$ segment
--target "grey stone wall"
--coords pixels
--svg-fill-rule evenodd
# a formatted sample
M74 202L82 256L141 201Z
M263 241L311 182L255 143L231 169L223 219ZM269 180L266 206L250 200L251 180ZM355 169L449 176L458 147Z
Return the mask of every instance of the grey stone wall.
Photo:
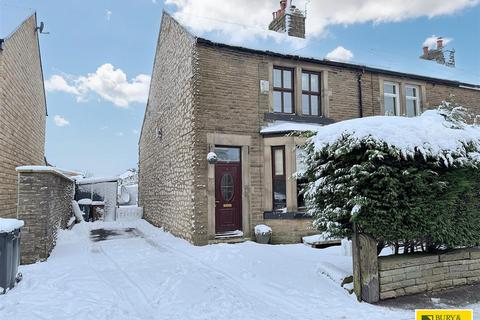
M163 13L152 77L150 92L139 144L139 205L144 208L144 218L156 226L160 226L177 236L193 242L194 232L195 207L194 190L194 133L193 128L194 106L194 71L196 66L195 39L169 15Z
M380 284L380 299L387 299L429 291L449 288L457 286L480 283L480 249L462 249L443 254L435 255L420 254L380 257L378 261Z
M35 14L24 21L12 35L5 39L2 50L0 50L0 217L15 217L17 198L17 175L15 167L25 165L44 165L45 126L46 110L42 71L38 39L38 35L35 31L36 23L36 18Z
M72 202L74 194L74 182L68 178L60 174L53 172L26 172L19 172L18 199L18 218L24 221L25 225L22 229L21 252L21 260L22 264L26 264L33 263L47 259L56 242L58 230L66 227L68 221L71 216L72 208Z

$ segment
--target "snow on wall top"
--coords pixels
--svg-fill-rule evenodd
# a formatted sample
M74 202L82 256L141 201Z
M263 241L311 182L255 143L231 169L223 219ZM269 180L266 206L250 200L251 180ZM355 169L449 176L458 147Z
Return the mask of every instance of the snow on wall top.
M20 167L16 167L16 171L20 173L30 173L34 172L39 173L43 172L44 173L54 173L63 177L68 180L73 181L72 177L68 176L70 175L65 174L66 171L55 167L49 166L18 166Z
M442 161L446 166L451 165L456 161L480 161L480 154L476 152L467 152L466 145L471 144L480 150L480 127L467 125L460 129L453 128L437 110L428 110L418 117L411 118L396 116L378 116L348 120L322 127L315 136L311 138L317 151L332 144L343 136L348 135L352 145L366 140L381 145L386 144L390 147L398 149L403 159L412 158L418 151L425 157L430 156Z
M316 132L323 127L322 125L316 124L304 123L300 123L281 121L277 121L272 123L272 124L261 129L260 134L275 133L282 133L294 131L301 132L311 131Z
M8 233L20 228L24 226L24 221L15 219L12 219L0 218L0 233Z

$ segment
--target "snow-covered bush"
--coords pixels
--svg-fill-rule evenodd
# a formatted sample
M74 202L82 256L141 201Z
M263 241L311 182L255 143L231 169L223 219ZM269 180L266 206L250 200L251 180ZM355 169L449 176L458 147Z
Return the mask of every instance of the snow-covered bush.
M429 250L444 246L472 246L480 243L480 198L477 193L480 188L480 176L478 166L480 162L480 128L466 123L467 114L464 108L454 103L445 102L436 110L427 111L415 118L379 116L345 121L321 128L306 146L308 153L307 161L308 169L306 173L309 183L305 191L309 212L315 217L315 224L319 230L337 237L351 236L352 224L356 223L360 230L373 236L379 242L379 249L385 245L405 246L409 252L417 245Z

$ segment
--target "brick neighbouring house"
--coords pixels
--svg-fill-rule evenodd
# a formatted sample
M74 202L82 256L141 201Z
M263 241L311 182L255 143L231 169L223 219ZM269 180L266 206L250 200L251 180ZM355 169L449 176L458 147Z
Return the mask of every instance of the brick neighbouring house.
M286 135L288 130L274 125L260 133L267 125L281 121L290 121L289 130L294 124L305 123L323 125L352 118L390 113L415 115L426 109L434 107L451 94L455 94L460 104L479 107L480 86L344 63L298 57L216 43L194 36L165 12L162 19L154 64L150 93L139 143L139 200L147 220L197 245L218 241L218 235L237 230L242 230L245 238L252 237L254 225L265 224L273 228L273 243L301 242L301 236L314 233L311 220L302 213L297 195L297 181L290 176L296 171L297 145L304 143L303 139ZM215 150L221 161L216 164L208 164L207 154Z
M38 34L36 14L32 14L14 32L4 39L0 39L0 174L0 217L15 217L17 210L17 176L16 167L24 165L45 165L44 151L45 147L45 136L46 104Z

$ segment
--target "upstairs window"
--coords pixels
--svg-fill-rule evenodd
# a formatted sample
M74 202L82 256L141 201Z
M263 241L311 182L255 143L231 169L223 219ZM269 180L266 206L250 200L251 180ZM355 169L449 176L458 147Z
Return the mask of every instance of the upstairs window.
M400 99L399 92L398 87L399 89L399 85L395 83L385 82L384 85L384 109L385 115L390 116L398 116L399 114L400 104L399 105Z
M294 93L294 70L289 68L274 67L273 72L273 106L274 112L281 113L285 113L290 114L294 112Z
M406 110L406 115L409 117L414 117L419 115L420 113L420 105L419 92L419 88L418 86L410 85L405 85Z
M321 106L320 103L320 75L314 72L302 71L302 115L316 116L320 115Z

